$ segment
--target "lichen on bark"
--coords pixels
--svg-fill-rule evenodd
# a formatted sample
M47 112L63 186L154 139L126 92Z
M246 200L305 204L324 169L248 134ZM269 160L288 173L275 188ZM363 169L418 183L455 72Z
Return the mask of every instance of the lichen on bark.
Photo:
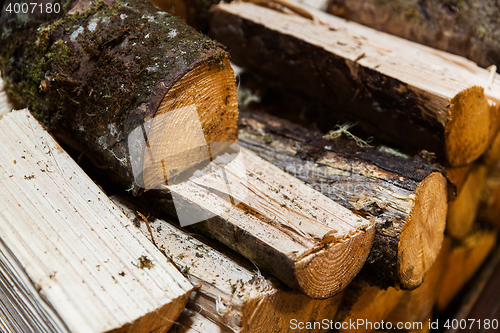
M98 154L98 159L116 172L125 172L128 176L120 179L132 179L126 136L137 126L154 115L162 99L173 84L188 72L203 63L218 67L227 56L217 43L186 25L184 21L159 9L147 1L134 0L91 3L82 13L67 14L76 1L54 0L62 3L65 13L58 16L24 18L22 23L17 17L2 15L0 26L5 33L0 37L0 43L6 47L0 48L0 67L8 94L21 106L27 106L50 129L62 127L72 133L73 138L92 152ZM122 184L128 188L131 184Z

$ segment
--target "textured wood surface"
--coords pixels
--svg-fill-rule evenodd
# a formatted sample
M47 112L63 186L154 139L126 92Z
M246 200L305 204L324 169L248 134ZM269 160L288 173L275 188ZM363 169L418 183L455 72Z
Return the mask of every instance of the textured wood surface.
M16 274L28 276L40 297L45 300L39 306L54 312L71 332L105 332L113 330L120 332L166 332L184 308L193 287L146 237L133 231L130 227L130 222L102 191L61 148L55 141L25 109L0 116L1 193L0 198L0 236L4 248L18 261L20 270Z

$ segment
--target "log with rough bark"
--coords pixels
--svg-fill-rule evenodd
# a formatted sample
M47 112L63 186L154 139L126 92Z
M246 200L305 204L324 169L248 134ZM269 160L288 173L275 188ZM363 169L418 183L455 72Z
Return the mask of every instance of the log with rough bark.
M191 297L187 306L188 310L180 321L177 330L182 331L189 321L197 322L204 320L199 318L200 315L212 321L214 325L233 332L293 332L291 325L294 319L298 322L319 321L325 318L332 319L336 314L341 295L322 300L312 299L303 294L288 288L275 279L262 276L255 265L240 257L229 254L223 249L218 250L165 220L144 218L144 208L136 208L132 203L115 196L114 201L143 233L182 271L193 285L199 286ZM323 327L309 332L328 332Z
M328 11L335 15L420 43L469 58L484 67L494 64L500 67L500 44L499 40L500 14L498 3L494 0L479 1L475 0L453 1L428 0L424 1L405 0L401 1L359 0L329 0Z
M400 300L386 319L392 323L393 327L397 327L398 323L420 323L424 326L428 324L428 318L432 317L433 308L437 300L438 294L441 288L441 279L444 274L444 267L449 255L451 247L451 239L446 238L441 249L437 259L425 278L423 284L416 289L411 291L400 291L401 295ZM406 331L411 331L413 328L405 328Z
M374 148L359 147L355 141L342 138L330 140L324 138L321 134L264 114L251 114L240 110L240 124L239 139L240 145L251 149L265 159L302 180L338 203L353 211L364 215L375 222L376 232L373 246L363 274L371 283L384 287L395 285L405 289L412 289L421 284L424 277L438 255L443 239L447 210L447 190L446 181L437 167L420 158L410 159Z
M500 98L500 76L478 67L473 63L467 68L457 64L453 55L438 51L346 21L313 9L297 10L302 5L294 4L294 13L286 13L248 3L230 3L212 7L210 19L211 35L227 46L235 63L272 81L277 81L291 91L317 100L328 106L329 112L325 114L321 125L332 128L338 119L355 121L367 132L374 133L381 139L395 143L433 152L452 166L464 165L478 158L487 148L497 132L499 121L498 102Z
M496 232L485 230L477 230L460 243L454 246L451 250L444 267L444 275L440 284L441 286L438 295L436 307L437 311L442 312L462 288L465 284L474 274L486 258L495 244L496 240Z
M335 321L339 322L337 332L367 333L376 330L369 323L379 323L387 317L398 303L403 293L393 288L389 288L385 290L379 288L375 286L371 286L365 281L359 279L355 279L344 292L340 306ZM360 325L351 326L352 322L360 323ZM358 320L363 320L363 322L358 322Z
M0 328L2 332L74 332L167 332L187 302L193 286L145 236L127 227L130 222L100 189L27 111L23 110L0 116L0 163L1 167L0 216L0 306L2 314Z
M3 37L8 49L2 51L2 64L11 63L16 66L2 68L9 92L21 101L25 99L49 127L62 127L107 170L110 178L159 210L175 215L183 222L207 221L195 225L196 229L236 250L290 286L316 298L328 297L342 291L359 271L367 257L373 240L374 229L370 222L346 209L250 153L228 145L237 138L237 111L234 75L226 54L214 43L179 20L157 9L148 2L132 1L125 3L91 6L81 14L67 15L37 28L15 30ZM226 156L238 156L234 163L224 162ZM2 23L15 27L16 19ZM225 164L234 169L221 171ZM230 183L219 182L227 177Z
M457 197L452 201L450 201L446 226L446 233L456 239L462 239L470 234L477 216L483 190L485 188L487 171L486 165L481 164L477 164L472 166L470 171Z

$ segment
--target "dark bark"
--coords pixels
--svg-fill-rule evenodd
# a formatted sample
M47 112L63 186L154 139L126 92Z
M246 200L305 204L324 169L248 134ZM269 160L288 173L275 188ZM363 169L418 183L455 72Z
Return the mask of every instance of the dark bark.
M376 231L375 238L370 255L361 273L362 277L372 284L385 288L401 284L398 262L398 252L400 237L409 217L416 189L426 177L435 172L442 172L441 168L417 156L413 158L398 156L396 151L384 152L385 148L361 147L353 140L342 138L331 140L324 139L320 132L308 130L280 119L263 114L250 113L240 110L239 122L240 126L239 139L240 145L249 148L265 159L298 178L340 204L355 212L375 221Z

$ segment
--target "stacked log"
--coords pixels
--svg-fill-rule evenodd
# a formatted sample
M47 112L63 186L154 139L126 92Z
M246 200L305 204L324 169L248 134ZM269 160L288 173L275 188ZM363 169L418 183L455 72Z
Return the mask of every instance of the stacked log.
M305 330L312 332L380 332L396 328L409 332L428 332L435 315L448 313L478 276L494 270L488 257L495 245L500 214L500 116L500 84L494 67L487 70L466 59L350 23L310 7L329 9L324 0L264 1L211 5L217 1L155 1L166 13L146 1L44 0L43 4L61 4L62 12L17 15L4 9L0 18L0 68L5 84L0 89L0 127L3 176L0 224L0 306L2 331L29 330L148 332L290 332ZM29 106L35 116L60 142L95 164L87 170L105 180L102 186L117 194L111 202L27 111L8 113L14 106ZM229 56L256 80L249 85L241 75L238 91ZM180 15L190 24L204 31L209 18L212 35L227 48L198 32L171 14ZM288 116L301 125L266 114L262 111ZM336 0L337 8L352 8Z

